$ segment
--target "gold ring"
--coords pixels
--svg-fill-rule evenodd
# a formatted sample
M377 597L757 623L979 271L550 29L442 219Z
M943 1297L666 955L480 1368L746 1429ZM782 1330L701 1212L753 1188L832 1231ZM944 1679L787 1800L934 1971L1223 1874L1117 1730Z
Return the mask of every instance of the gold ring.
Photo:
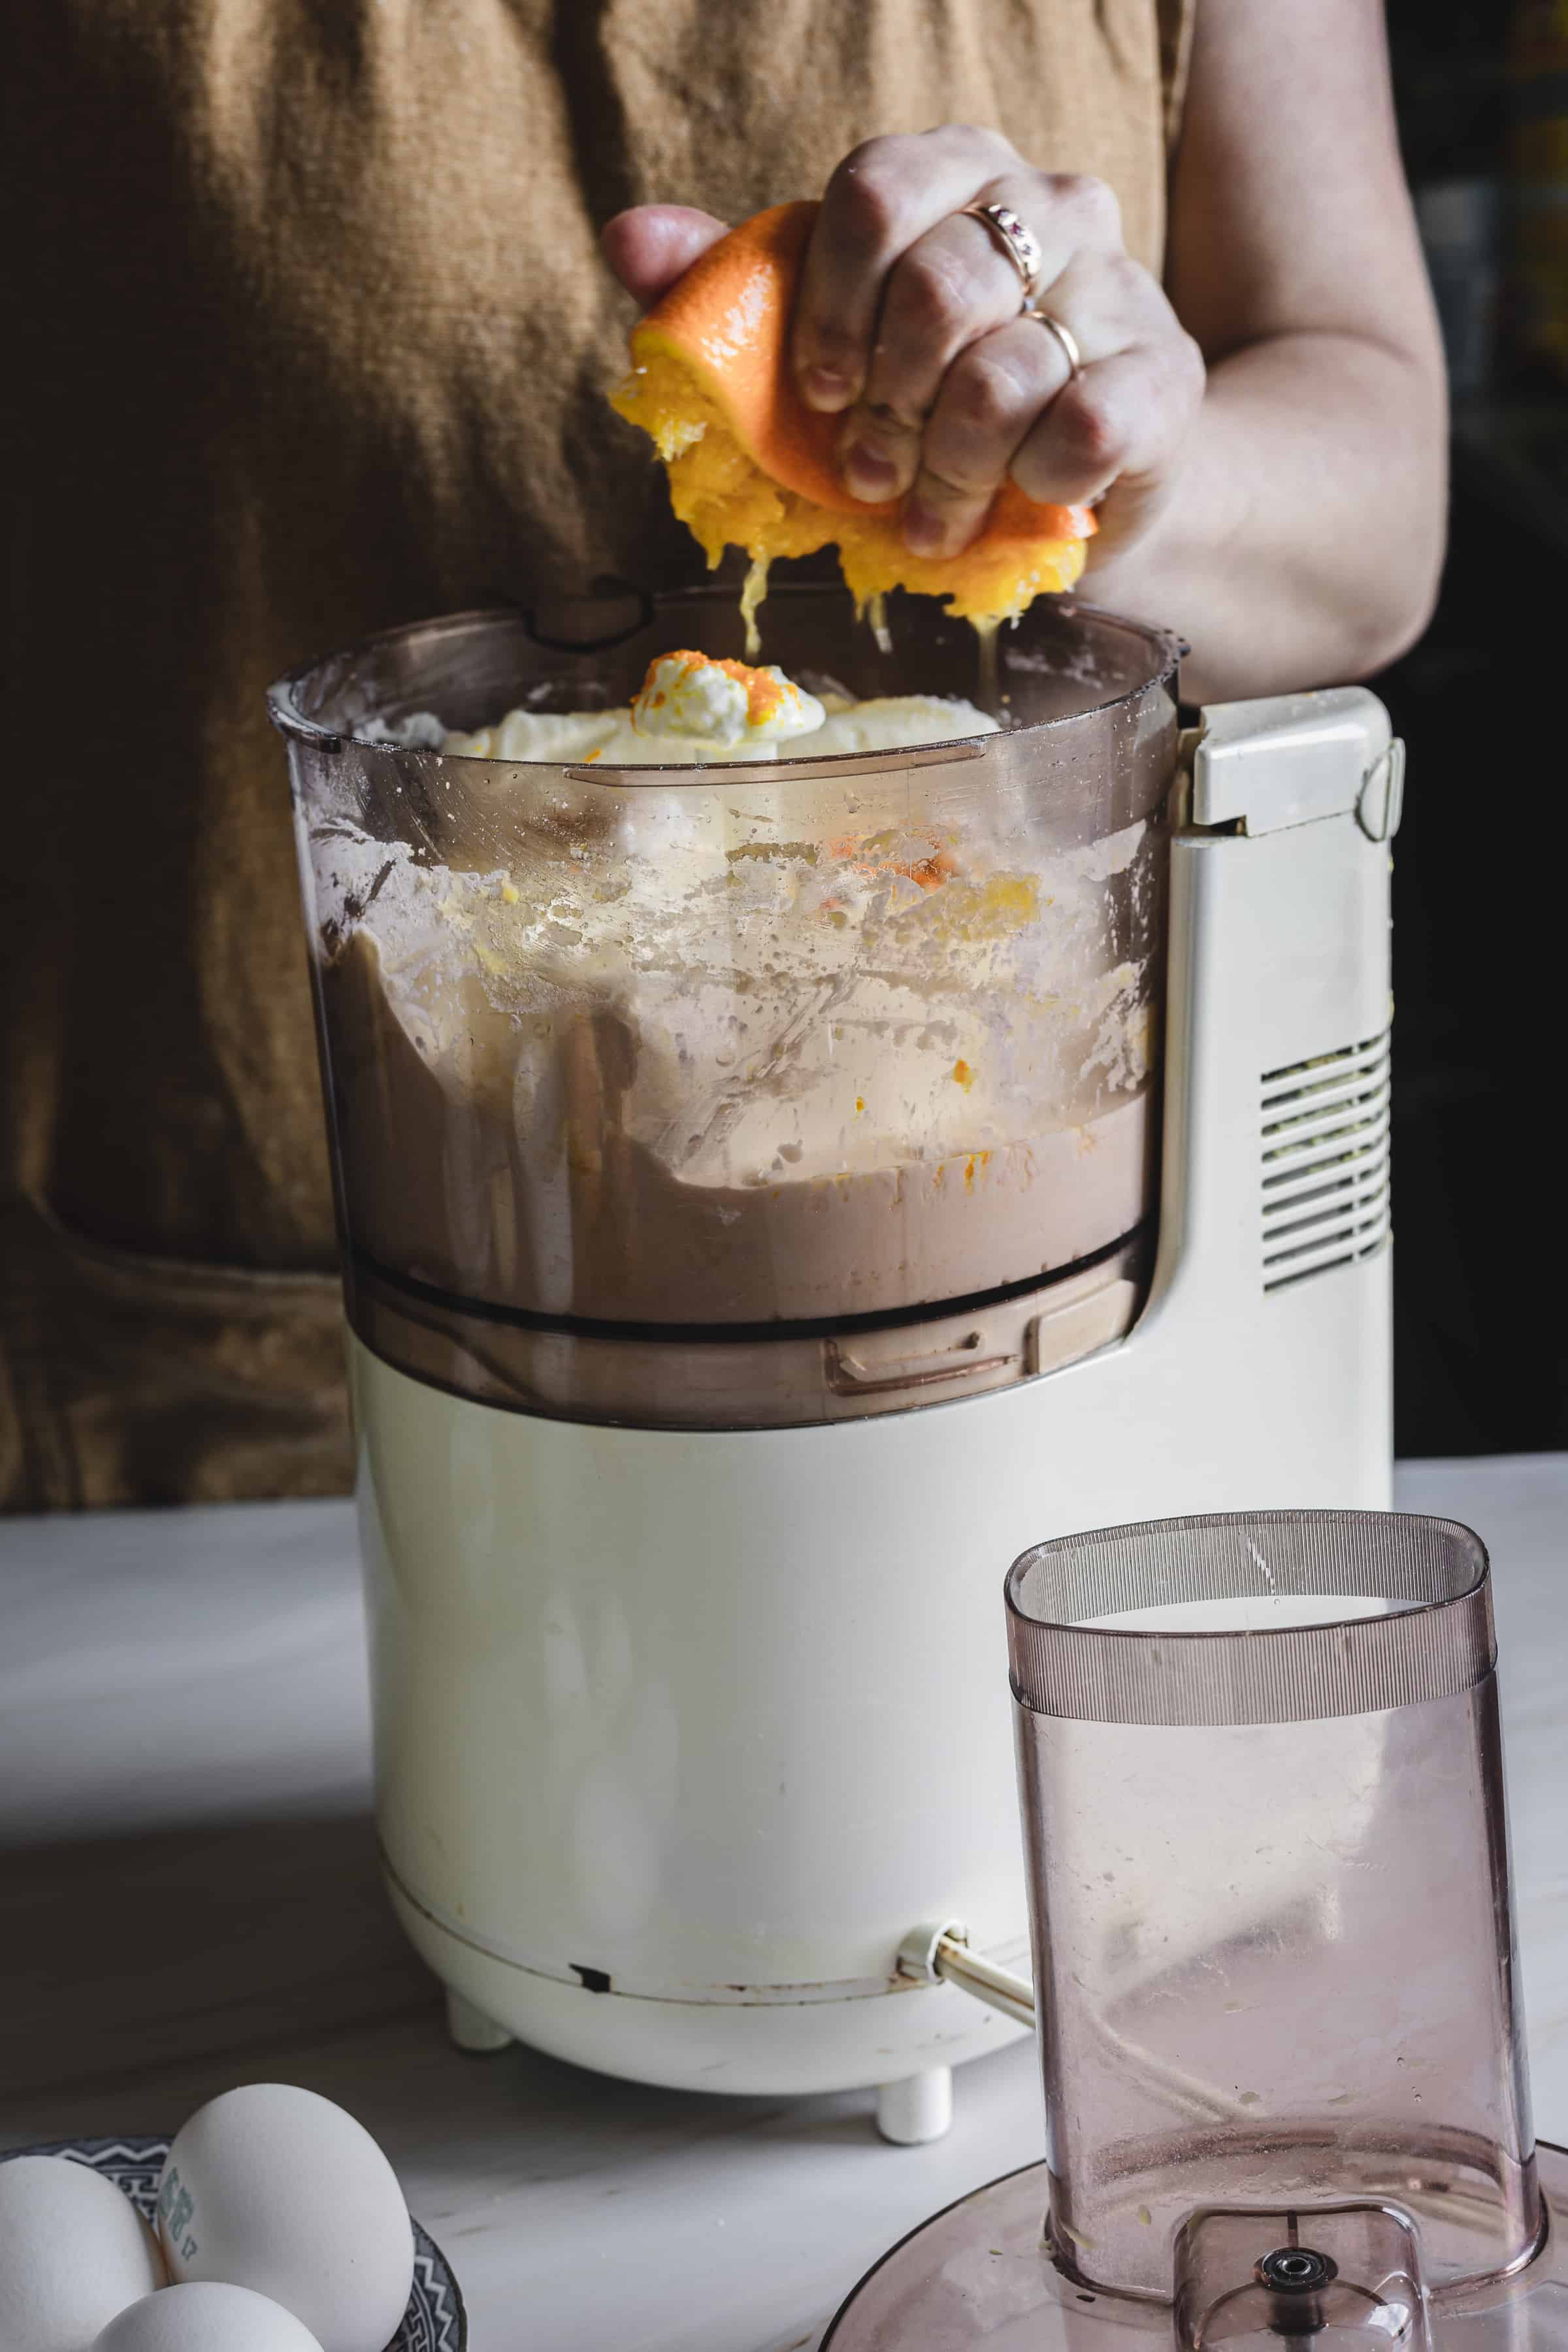
M1024 309L1029 308L1037 289L1044 256L1040 240L1017 214L1005 205L975 202L962 207L959 216L973 217L985 228L1001 252L1012 262L1021 280Z
M1084 363L1079 347L1070 330L1055 314L1031 303L1026 305L1024 315L1036 320L1052 334L1058 345L1068 366L1069 383L1082 374Z

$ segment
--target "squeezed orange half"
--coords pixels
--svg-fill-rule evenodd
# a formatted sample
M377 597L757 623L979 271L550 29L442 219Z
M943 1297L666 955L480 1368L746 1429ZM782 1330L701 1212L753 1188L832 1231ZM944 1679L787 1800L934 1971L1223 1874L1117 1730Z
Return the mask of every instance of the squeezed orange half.
M900 537L901 499L870 505L854 499L837 474L834 452L841 419L809 409L798 391L787 352L789 328L804 252L817 206L802 201L775 206L740 225L701 255L631 332L632 373L611 396L616 411L648 434L668 472L672 506L715 566L729 545L743 549L752 565L742 603L750 633L772 561L837 546L845 581L861 611L895 587L944 596L952 612L984 625L1016 617L1040 593L1070 588L1082 572L1086 540L1097 527L1089 509L1032 502L1009 480L998 492L982 532L956 557L923 558L910 551Z

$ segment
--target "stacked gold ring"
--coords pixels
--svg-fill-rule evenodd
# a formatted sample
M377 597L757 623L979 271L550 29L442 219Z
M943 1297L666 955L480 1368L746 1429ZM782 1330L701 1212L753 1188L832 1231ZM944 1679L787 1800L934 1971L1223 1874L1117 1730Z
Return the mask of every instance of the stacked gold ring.
M1036 320L1052 334L1059 347L1068 367L1069 383L1082 373L1084 364L1079 346L1070 330L1054 314L1032 302L1025 305L1024 315Z
M1043 248L1037 236L1016 213L1005 205L974 202L962 208L962 215L975 218L990 233L994 242L1016 268L1022 284L1024 307L1027 308L1033 301L1044 257Z

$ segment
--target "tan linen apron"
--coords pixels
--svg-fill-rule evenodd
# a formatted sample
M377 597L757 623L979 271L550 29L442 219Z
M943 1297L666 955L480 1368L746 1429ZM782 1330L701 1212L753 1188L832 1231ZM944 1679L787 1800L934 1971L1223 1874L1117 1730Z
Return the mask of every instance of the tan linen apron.
M385 625L615 571L652 582L700 569L639 438L605 411L631 310L597 257L596 228L629 203L683 200L731 219L821 186L837 159L868 135L961 121L997 125L1037 163L1103 175L1121 195L1131 249L1156 268L1192 0L54 0L5 12L8 362L0 373L5 571L7 839L0 884L0 1504L18 1508L331 1492L351 1471L332 1217L281 746L263 717L263 687L288 666Z

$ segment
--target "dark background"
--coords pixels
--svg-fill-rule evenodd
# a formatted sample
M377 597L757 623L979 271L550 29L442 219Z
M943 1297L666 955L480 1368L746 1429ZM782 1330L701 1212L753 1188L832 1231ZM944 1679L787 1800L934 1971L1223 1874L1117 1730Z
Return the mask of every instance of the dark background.
M1389 14L1402 140L1417 199L1436 183L1482 180L1500 184L1496 354L1483 376L1456 383L1451 541L1438 610L1419 645L1374 681L1409 749L1405 814L1394 848L1394 1185L1397 1450L1402 1455L1535 1450L1568 1446L1568 1332L1554 1213L1563 1188L1553 1131L1564 1036L1559 902L1568 831L1563 804L1568 772L1557 701L1568 692L1568 383L1529 353L1511 236L1523 197L1510 175L1514 121L1543 95L1539 79L1528 96L1506 67L1511 13L1504 0L1391 0Z

